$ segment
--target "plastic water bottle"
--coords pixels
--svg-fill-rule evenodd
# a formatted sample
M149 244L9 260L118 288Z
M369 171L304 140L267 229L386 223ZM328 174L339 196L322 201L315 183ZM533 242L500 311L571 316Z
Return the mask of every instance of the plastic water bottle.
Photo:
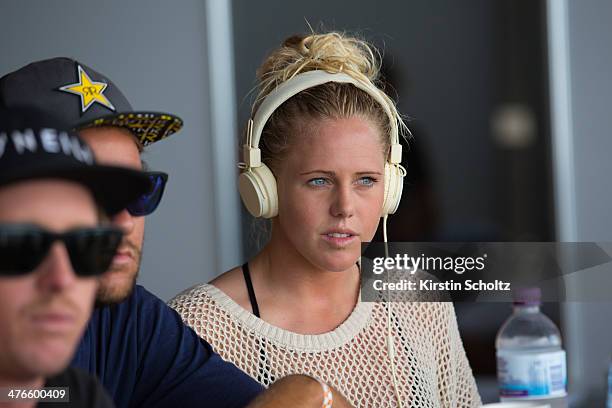
M566 390L567 386L566 354L562 348L560 332L553 322L546 316L540 312L541 292L539 288L522 288L513 292L513 313L500 328L496 340L498 381L501 401L534 401L550 404L551 408L567 408Z
M607 403L606 407L608 408L612 408L612 361L609 366L608 377L608 386Z

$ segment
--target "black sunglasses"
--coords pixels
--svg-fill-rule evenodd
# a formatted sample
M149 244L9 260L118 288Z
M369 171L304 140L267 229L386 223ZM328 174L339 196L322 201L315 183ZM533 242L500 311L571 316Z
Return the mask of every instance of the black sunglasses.
M143 216L151 214L156 209L160 202L168 179L168 174L163 172L144 172L149 176L151 183L151 190L141 196L126 207L129 213L133 216Z
M74 271L76 275L83 277L100 275L108 269L122 240L123 233L120 229L113 227L102 227L80 228L67 231L63 233L56 233L48 231L38 226L29 224L0 224L0 276L15 276L27 274L35 269L46 257L53 243L58 240L63 242L67 250Z

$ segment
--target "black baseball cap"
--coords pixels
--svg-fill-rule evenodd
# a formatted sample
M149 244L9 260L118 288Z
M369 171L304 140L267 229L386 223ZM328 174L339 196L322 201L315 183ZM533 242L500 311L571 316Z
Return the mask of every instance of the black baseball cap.
M22 106L31 106L43 112L47 112L68 124L73 129L107 126L116 126L130 130L144 146L168 137L182 128L184 122L178 117L168 113L135 111L121 91L109 78L87 66L70 58L57 57L50 59L34 62L0 78L0 108L8 108Z
M151 188L149 177L140 171L121 167L97 165L92 149L76 133L68 129L62 121L38 110L28 108L0 109L0 188L9 184L36 179L58 178L72 181L82 184L91 191L96 201L109 215L119 212Z

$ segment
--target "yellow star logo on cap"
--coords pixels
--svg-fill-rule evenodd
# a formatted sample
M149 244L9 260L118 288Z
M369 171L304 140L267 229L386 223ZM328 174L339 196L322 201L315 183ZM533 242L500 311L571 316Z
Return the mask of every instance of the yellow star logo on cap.
M115 108L109 100L103 93L108 84L101 82L93 81L88 75L82 67L78 65L78 72L79 82L61 87L59 90L70 93L75 94L80 96L82 113L86 112L89 107L96 103L115 111Z

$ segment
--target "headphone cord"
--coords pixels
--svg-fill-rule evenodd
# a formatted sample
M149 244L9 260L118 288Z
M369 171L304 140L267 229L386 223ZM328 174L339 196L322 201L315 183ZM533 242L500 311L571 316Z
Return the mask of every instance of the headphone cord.
M399 408L403 407L400 395L396 372L395 359L395 353L392 329L391 295L388 285L387 287L387 345L390 362L392 379L394 392ZM385 253L385 257L388 259L389 255L387 233L387 214L385 214L383 218L383 233ZM387 269L387 280L390 281L390 273Z

